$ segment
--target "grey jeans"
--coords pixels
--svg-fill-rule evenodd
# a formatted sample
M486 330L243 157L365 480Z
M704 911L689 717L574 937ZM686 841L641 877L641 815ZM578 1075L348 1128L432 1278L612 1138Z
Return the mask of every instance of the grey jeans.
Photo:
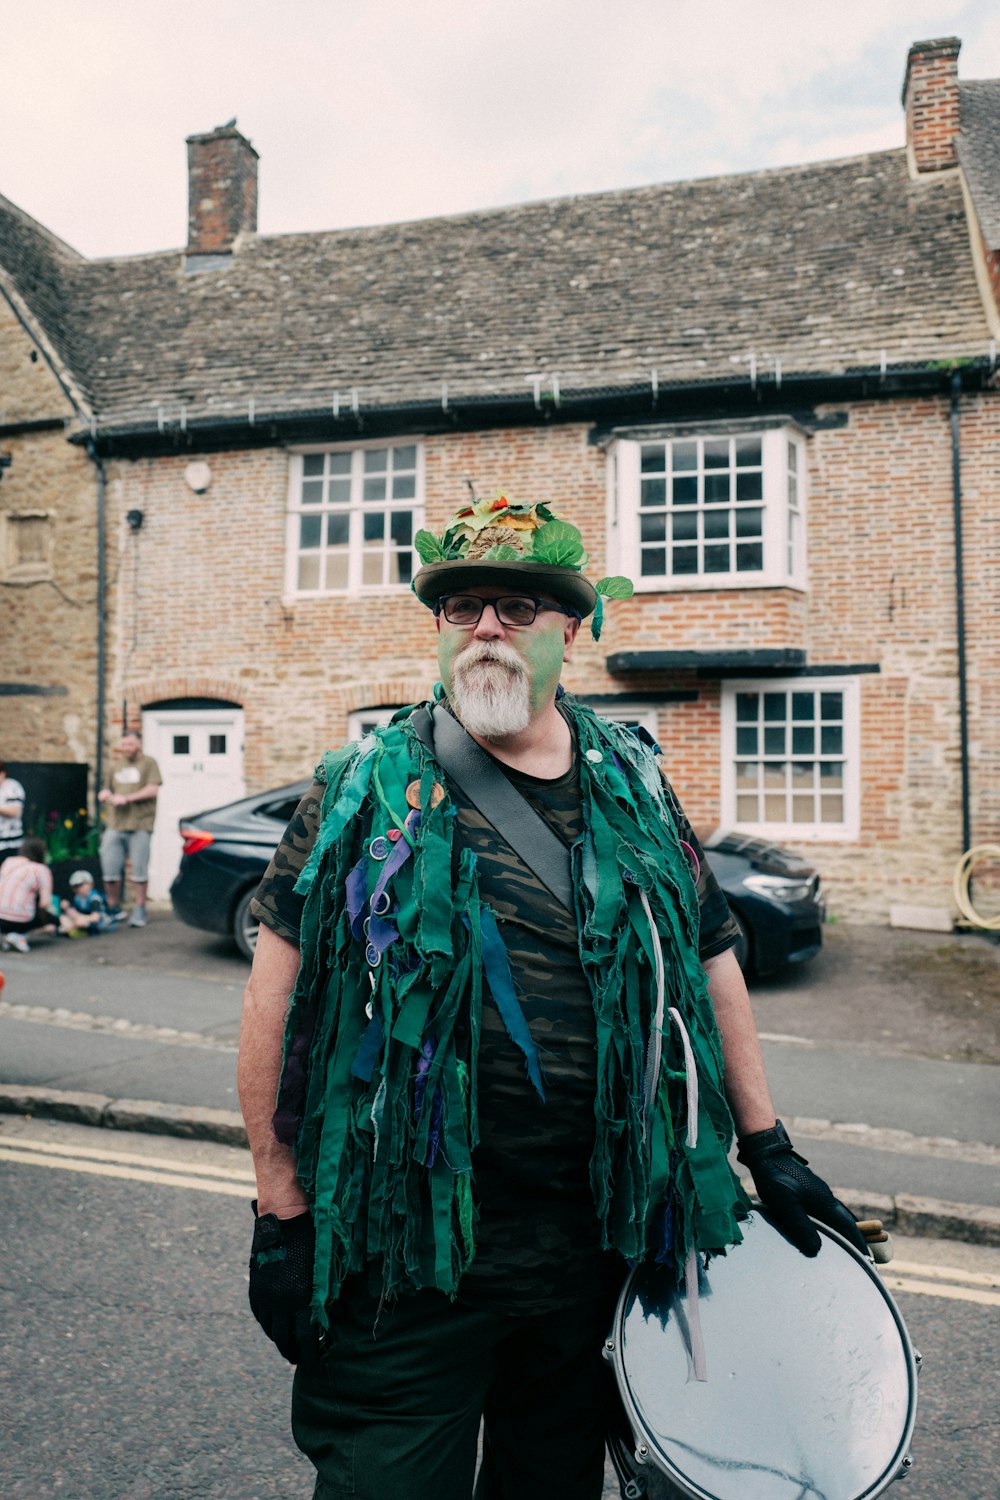
M147 882L148 876L150 842L151 834L145 830L125 831L107 828L103 832L100 848L100 858L104 881L119 881L123 878L126 856L131 861L131 880L138 882Z

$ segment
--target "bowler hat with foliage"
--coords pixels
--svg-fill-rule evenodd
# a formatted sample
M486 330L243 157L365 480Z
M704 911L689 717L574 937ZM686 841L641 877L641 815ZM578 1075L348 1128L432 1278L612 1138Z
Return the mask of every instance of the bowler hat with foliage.
M634 592L631 581L623 577L606 577L593 585L582 573L589 560L579 528L554 514L545 502L525 503L513 501L501 494L491 499L478 499L458 511L440 538L425 529L417 532L414 543L422 564L411 585L420 601L432 607L441 597L483 584L508 588L513 592L549 595L577 612L582 619L593 615L591 630L595 639L599 638L603 613L601 597L627 599Z

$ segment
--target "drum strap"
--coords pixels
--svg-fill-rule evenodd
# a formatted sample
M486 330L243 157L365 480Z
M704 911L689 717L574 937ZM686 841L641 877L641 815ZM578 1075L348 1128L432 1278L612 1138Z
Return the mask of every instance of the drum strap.
M432 716L420 706L411 717L418 735L432 750L444 770L568 912L575 913L569 850L541 817L503 774L494 761L447 710L437 704Z

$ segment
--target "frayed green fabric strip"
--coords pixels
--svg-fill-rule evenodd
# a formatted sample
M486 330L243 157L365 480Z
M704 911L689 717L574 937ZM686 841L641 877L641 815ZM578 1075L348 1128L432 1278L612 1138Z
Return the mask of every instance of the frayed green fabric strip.
M481 912L474 855L455 841L456 813L448 793L432 806L431 786L447 786L445 774L403 716L348 753L330 759L323 825L307 869L302 966L288 1017L291 1038L303 1007L315 1006L305 1107L296 1144L297 1169L313 1207L318 1229L314 1309L322 1323L344 1276L378 1259L387 1294L430 1285L452 1295L475 1250L476 1203L473 1164L478 1135L477 1078L483 983ZM583 834L571 853L582 969L592 993L597 1037L594 1147L589 1172L603 1244L631 1260L655 1250L665 1203L671 1204L674 1259L680 1265L690 1247L713 1252L737 1241L746 1201L726 1159L733 1129L723 1088L721 1047L698 954L699 911L696 890L653 755L627 729L606 723L568 696L561 701L578 737ZM389 884L400 936L381 959L373 996L387 1040L369 1083L351 1076L370 994L364 944L351 935L344 886L361 842L406 818L405 789L418 781L422 813L413 832L414 849ZM643 1119L644 1069L655 994L656 953L640 890L652 913L663 963L665 1004L682 1015L699 1071L698 1146L687 1148L687 1091L679 1040L664 1026L663 1069L652 1121ZM470 1033L461 1058L454 1039L460 1017Z
M367 739L358 748L350 746L354 753L349 759L345 759L345 752L327 757L325 764L327 779L327 792L324 798L323 819L315 845L296 883L295 889L298 894L307 894L314 880L325 853L359 812L370 782L374 759L374 748Z

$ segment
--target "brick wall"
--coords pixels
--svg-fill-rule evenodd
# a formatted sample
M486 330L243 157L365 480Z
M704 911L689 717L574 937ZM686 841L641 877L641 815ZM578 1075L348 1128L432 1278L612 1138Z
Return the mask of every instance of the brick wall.
M826 875L835 913L883 920L893 900L947 904L952 868L961 851L950 444L947 400L892 400L846 407L847 426L820 431L809 441L808 593L779 589L645 595L630 604L613 604L599 644L583 632L563 681L577 692L634 694L688 688L697 701L660 703L657 727L673 780L697 828L706 832L718 823L720 684L689 673L608 675L605 658L624 648L789 645L807 649L810 665L878 667L860 677L863 784L861 837L856 844L802 844ZM307 774L323 748L342 742L353 709L419 699L436 679L432 617L407 592L293 601L284 592L288 455L277 449L211 454L212 486L199 497L183 481L188 456L116 464L109 572L121 578L113 631L115 674L108 701L140 705L186 695L224 697L245 707L247 785L255 790ZM436 531L468 497L467 479L480 494L501 487L517 498L545 498L580 524L592 553L591 576L605 572L606 460L581 424L429 438L425 445L428 525ZM976 838L1000 835L1000 769L996 737L1000 684L990 640L998 609L995 517L1000 489L1000 400L987 395L962 401ZM122 517L133 506L145 512L142 530L130 534Z

